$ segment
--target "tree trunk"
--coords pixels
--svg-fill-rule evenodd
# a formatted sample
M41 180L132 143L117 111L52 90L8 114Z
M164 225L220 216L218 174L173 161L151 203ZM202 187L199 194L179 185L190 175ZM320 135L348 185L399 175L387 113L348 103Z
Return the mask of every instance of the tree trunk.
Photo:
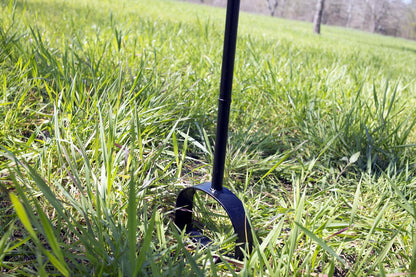
M322 16L324 8L324 0L317 0L316 11L314 18L314 32L318 34L320 34L320 27L322 19Z
M349 0L348 8L347 13L347 18L346 27L350 27L351 23L352 13L353 4L353 0Z
M278 5L278 0L266 0L267 6L269 10L271 16L275 16L274 15Z

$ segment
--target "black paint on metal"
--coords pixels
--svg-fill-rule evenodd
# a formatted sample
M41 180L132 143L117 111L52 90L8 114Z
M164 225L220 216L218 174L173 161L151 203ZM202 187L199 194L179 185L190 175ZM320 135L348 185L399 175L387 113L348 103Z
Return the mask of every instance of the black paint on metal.
M222 67L221 74L220 94L218 104L218 110L217 127L216 140L214 154L214 159L212 181L212 188L216 190L221 190L223 184L224 170L228 132L229 117L230 111L233 76L235 56L238 24L240 0L229 0L227 6L226 22L224 39Z
M235 253L235 257L240 260L244 257L240 247L244 249L247 245L249 251L251 251L252 241L252 236L251 231L245 212L242 202L240 201L238 197L226 188L224 188L220 191L212 190L211 182L207 182L182 190L178 196L176 206L177 206L175 224L182 230L186 228L186 232L196 241L205 246L211 243L211 240L203 236L199 230L193 228L192 221L193 198L196 191L199 190L209 195L217 201L224 209L227 213L233 226L234 230L237 235Z

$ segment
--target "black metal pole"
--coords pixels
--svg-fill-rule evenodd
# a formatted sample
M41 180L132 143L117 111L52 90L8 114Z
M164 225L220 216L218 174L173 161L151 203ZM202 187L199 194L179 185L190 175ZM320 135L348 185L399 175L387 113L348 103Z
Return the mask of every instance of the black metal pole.
M217 124L216 139L214 154L213 172L212 179L211 189L216 190L222 190L223 185L224 171L228 133L229 118L233 77L235 55L237 35L239 12L240 4L240 0L228 0L227 7L226 22L224 39L223 56L221 75L220 94L219 98Z

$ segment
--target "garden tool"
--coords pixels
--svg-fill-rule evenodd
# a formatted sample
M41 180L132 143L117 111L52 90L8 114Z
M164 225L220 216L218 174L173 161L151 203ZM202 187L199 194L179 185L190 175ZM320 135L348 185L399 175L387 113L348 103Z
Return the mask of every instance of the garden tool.
M247 251L251 251L252 245L252 236L251 231L243 205L239 198L228 189L223 186L225 161L230 109L235 55L239 14L240 0L228 0L227 5L225 31L221 74L220 93L218 103L218 109L217 126L215 142L213 170L211 182L207 182L191 187L184 189L179 193L176 204L175 223L181 230L185 230L189 236L203 246L211 244L211 239L203 235L202 231L194 227L193 220L192 221L194 196L197 191L207 194L219 203L223 207L231 221L234 230L237 236L235 251L235 258L240 260L244 257L242 249L246 247Z

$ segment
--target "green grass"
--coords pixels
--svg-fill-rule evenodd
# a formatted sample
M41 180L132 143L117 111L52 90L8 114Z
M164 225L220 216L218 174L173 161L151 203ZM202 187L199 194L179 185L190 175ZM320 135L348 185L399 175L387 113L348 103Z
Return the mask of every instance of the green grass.
M215 244L205 250L192 245L172 223L176 197L184 187L210 180L220 73L225 10L175 1L69 1L0 1L0 235L0 271L10 276L88 276L181 275L304 276L323 274L338 276L409 276L416 271L415 142L416 42L324 26L320 36L313 35L311 24L242 13L240 21L225 183L245 204L255 236L254 250L240 264L223 255L234 250L233 235L223 211L202 196L196 218L211 227ZM218 255L223 263L212 264ZM216 216L207 217L213 209Z

